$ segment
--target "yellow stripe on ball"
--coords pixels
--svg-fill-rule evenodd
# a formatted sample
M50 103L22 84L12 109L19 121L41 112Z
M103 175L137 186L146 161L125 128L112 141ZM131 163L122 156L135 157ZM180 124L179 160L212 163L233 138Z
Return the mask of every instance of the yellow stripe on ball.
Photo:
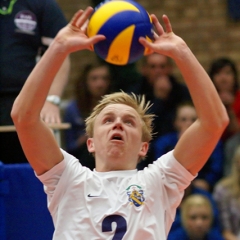
M148 12L147 13L148 15L151 23L152 23L152 19Z
M153 52L151 51L153 50L148 49L150 48L145 48L144 53L145 56ZM154 42L147 36L146 35L146 40L149 42Z
M139 12L139 9L137 8L133 5L127 2L121 1L113 1L108 3L107 3L103 6L105 7L100 7L92 16L91 20L89 23L88 31L87 33L89 37L93 36L97 34L99 30L107 20L108 20L114 15L119 12L129 10Z
M134 33L135 29L135 27L133 24L122 31L113 41L110 46L106 60L107 61L114 64L124 65L127 64L129 57L132 41L132 37Z

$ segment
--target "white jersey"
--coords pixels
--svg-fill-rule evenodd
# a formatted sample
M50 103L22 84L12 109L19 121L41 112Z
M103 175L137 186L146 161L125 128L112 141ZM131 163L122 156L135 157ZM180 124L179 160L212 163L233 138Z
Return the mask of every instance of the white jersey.
M175 217L176 209L180 203L184 193L184 189L190 184L194 177L175 159L172 152L167 153L148 167L141 171L134 170L103 172L92 171L80 164L78 160L69 154L62 150L64 156L64 160L47 172L38 177L43 184L48 197L48 207L53 219L55 230L53 239L60 240L133 240L139 239L154 240L165 240Z

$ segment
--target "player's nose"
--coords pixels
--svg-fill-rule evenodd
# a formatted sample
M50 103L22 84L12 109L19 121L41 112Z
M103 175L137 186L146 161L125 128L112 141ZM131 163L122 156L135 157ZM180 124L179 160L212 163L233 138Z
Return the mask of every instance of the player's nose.
M119 117L115 119L114 125L114 129L119 129L123 130L123 126L121 118L119 118Z

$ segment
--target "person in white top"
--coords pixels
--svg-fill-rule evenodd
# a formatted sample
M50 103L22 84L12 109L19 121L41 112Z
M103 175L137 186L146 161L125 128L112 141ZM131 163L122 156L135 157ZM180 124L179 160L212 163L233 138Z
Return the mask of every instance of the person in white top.
M65 239L98 240L102 239L127 240L142 239L155 240L166 239L175 215L175 210L180 203L185 189L203 166L210 155L229 121L226 111L212 83L207 74L184 41L173 33L169 18L164 14L162 18L165 25L165 31L155 15L151 15L156 30L154 42L150 43L143 38L139 39L140 43L152 51L171 57L176 63L183 76L191 94L199 118L187 129L180 139L174 150L161 157L142 171L137 171L136 166L139 161L146 156L151 138L151 123L153 116L147 113L148 105L144 103L144 98L120 92L105 96L86 121L86 129L88 136L87 144L89 152L95 155L96 169L92 171L82 166L79 161L58 147L51 131L41 119L40 114L54 77L64 60L70 53L85 49L92 50L92 45L104 39L101 34L90 38L86 36L86 23L93 10L90 6L85 11L81 10L76 13L68 25L60 31L44 55L31 73L15 102L11 114L24 151L37 176L42 182L48 197L48 206L52 216L55 228L53 239L61 240Z

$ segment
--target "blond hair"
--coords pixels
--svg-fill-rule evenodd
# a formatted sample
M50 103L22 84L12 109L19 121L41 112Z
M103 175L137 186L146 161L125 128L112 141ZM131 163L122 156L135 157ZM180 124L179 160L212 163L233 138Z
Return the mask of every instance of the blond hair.
M107 106L113 104L124 104L131 107L136 110L136 111L139 115L142 122L142 141L145 142L149 142L152 138L152 123L154 115L146 112L149 110L150 106L150 102L145 103L145 97L143 96L138 96L133 93L132 94L128 94L124 92L117 92L115 93L109 94L102 97L102 99L99 103L99 104L95 106L90 116L85 120L86 126L86 132L89 137L93 137L94 131L94 126L95 120L99 113Z
M212 205L209 199L206 197L200 194L193 194L189 196L182 202L181 207L181 218L182 224L187 230L187 216L189 208L194 207L199 207L203 206L209 208L210 215L211 219L211 224L213 221L213 212Z

